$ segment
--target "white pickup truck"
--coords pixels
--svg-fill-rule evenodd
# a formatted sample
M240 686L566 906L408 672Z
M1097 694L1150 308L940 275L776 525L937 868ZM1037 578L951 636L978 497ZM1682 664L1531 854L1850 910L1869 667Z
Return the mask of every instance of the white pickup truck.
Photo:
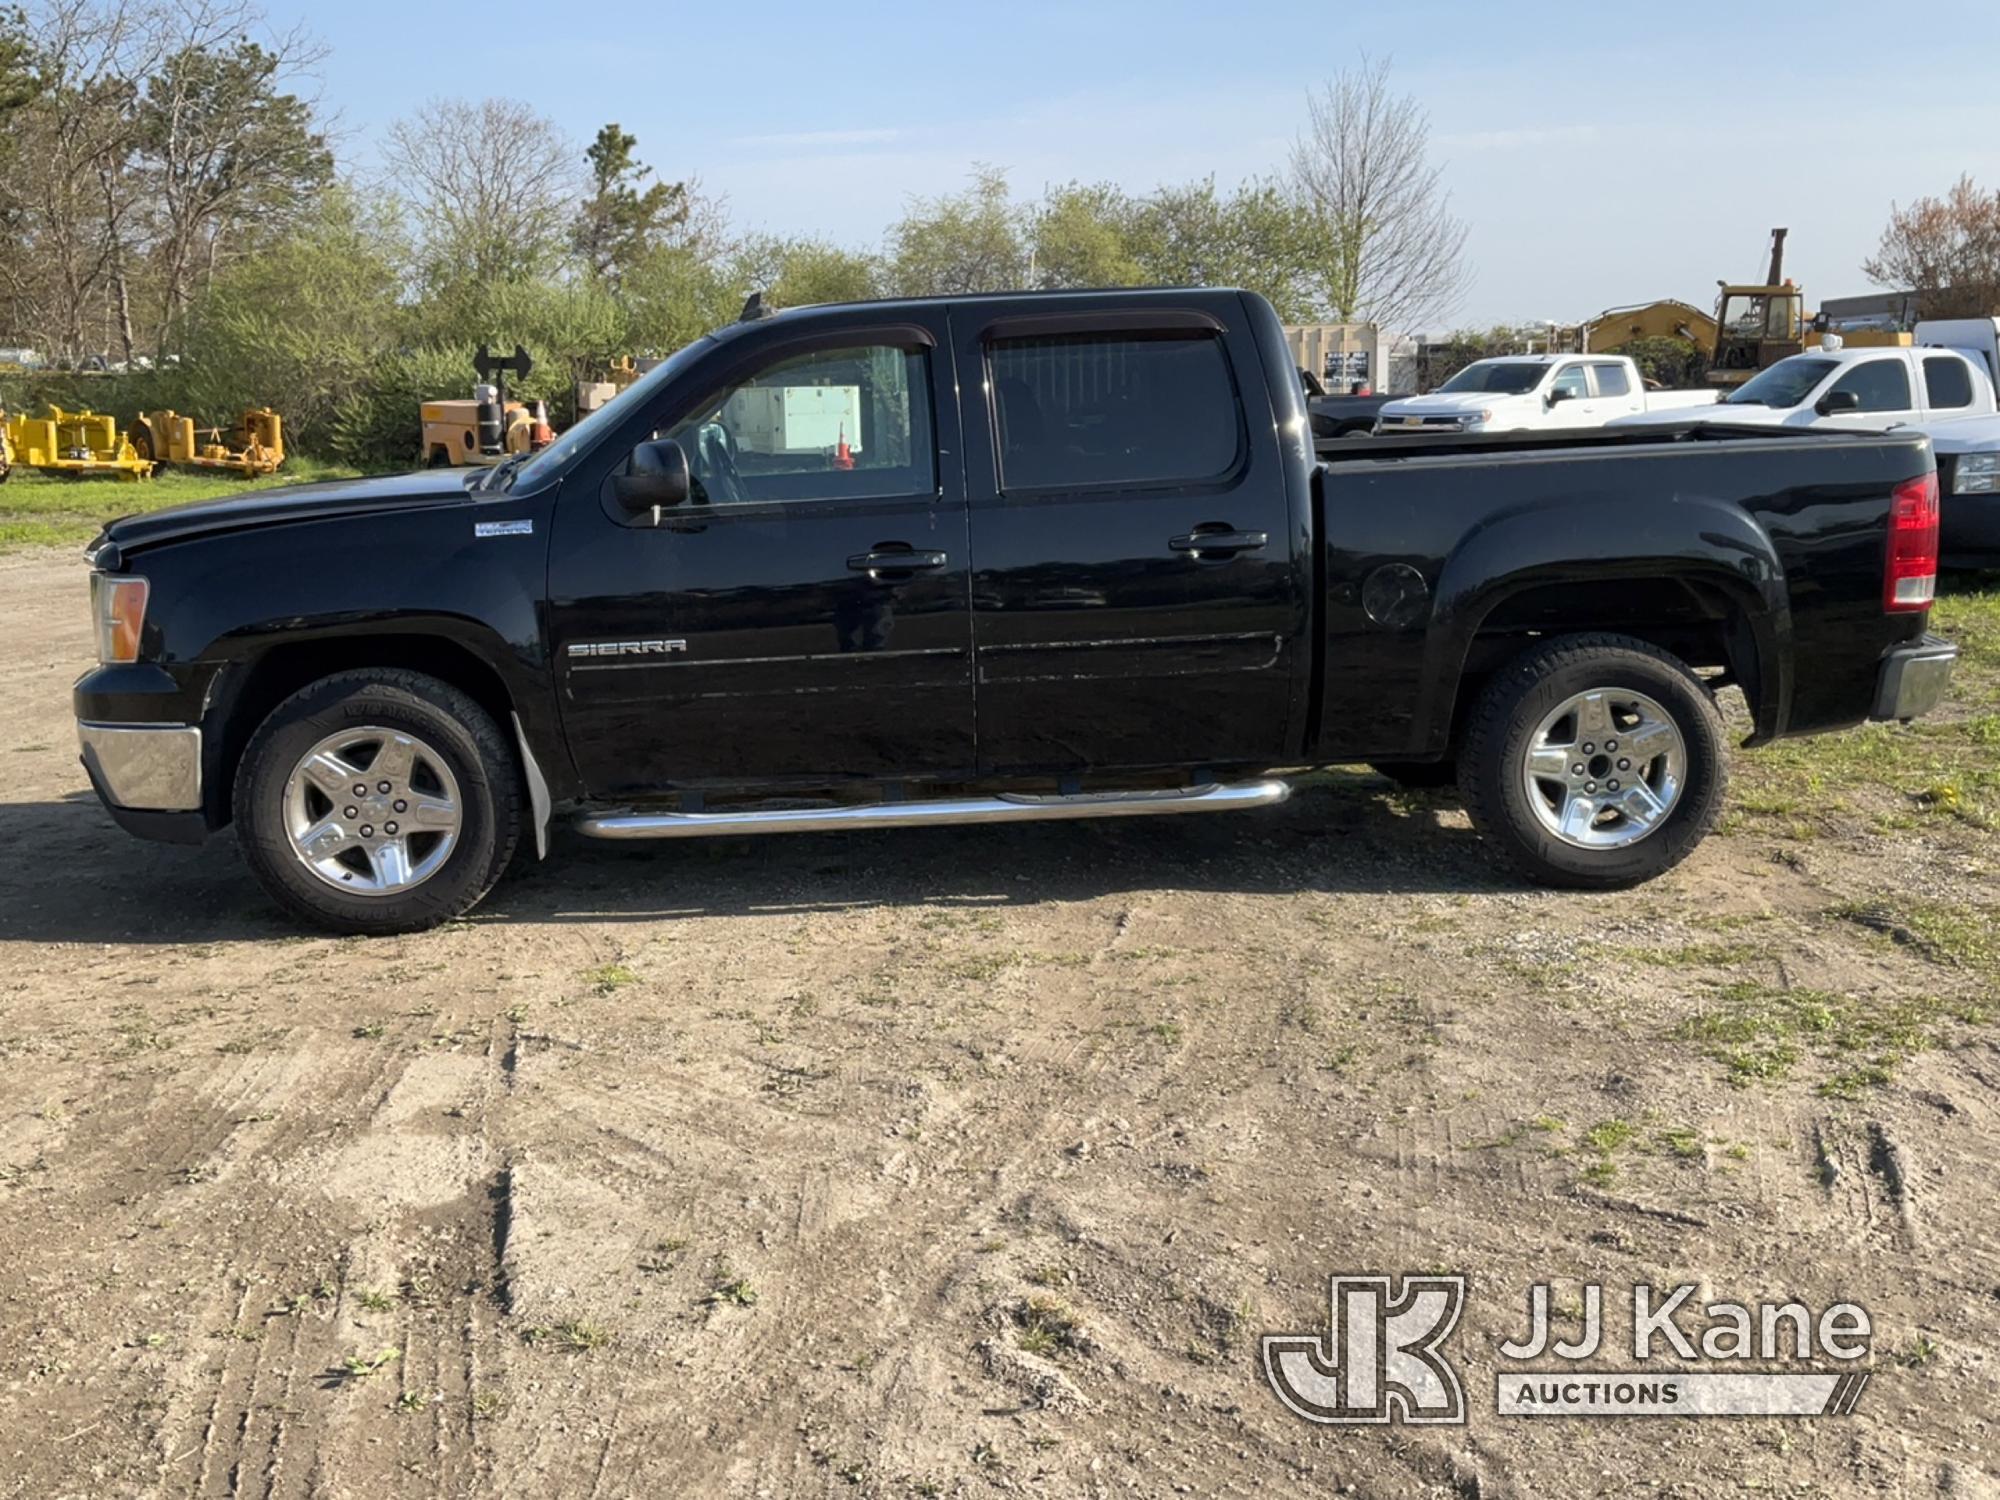
M1714 422L1745 426L1864 431L1910 429L1929 435L1937 457L1941 492L1941 553L1946 567L2000 567L2000 415L1996 415L1996 372L2000 372L2000 319L1929 320L1916 324L1914 348L1814 348L1775 363L1710 407L1675 412L1622 415L1608 424L1616 427Z
M1600 426L1620 417L1686 413L1687 408L1712 404L1717 393L1709 390L1647 392L1634 361L1624 356L1555 354L1486 358L1467 365L1431 393L1389 401L1379 411L1373 431L1380 434L1499 432Z

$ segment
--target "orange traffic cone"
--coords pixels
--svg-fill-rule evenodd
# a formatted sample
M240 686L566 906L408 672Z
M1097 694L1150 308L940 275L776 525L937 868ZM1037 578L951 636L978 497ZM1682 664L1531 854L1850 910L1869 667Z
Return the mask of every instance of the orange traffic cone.
M855 466L851 450L845 438L843 424L838 430L838 439L836 451L832 463L833 468L837 470L852 470Z

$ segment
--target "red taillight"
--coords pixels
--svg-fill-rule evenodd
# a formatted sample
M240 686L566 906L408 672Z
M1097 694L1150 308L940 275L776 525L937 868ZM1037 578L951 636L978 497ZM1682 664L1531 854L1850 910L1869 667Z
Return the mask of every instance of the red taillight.
M1884 581L1883 609L1889 612L1927 611L1934 599L1939 547L1940 494L1937 474L1932 472L1898 486L1893 490Z

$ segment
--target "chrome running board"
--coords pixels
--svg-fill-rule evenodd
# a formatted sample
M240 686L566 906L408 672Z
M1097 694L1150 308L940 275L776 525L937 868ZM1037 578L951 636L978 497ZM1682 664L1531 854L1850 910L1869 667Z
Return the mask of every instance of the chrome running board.
M1286 801L1292 790L1286 781L1267 779L1197 788L1057 795L1004 794L992 796L801 809L764 809L707 813L633 812L588 814L579 821L577 830L590 837L622 840L851 830L861 828L1041 821L1221 811L1270 806Z

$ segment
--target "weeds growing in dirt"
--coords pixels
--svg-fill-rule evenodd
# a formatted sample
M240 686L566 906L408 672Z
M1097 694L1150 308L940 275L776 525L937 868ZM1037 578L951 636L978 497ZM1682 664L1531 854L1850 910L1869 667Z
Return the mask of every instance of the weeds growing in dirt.
M573 1320L550 1326L537 1325L524 1330L523 1339L533 1347L552 1349L564 1352L583 1352L604 1347L612 1341L612 1333L597 1323Z

